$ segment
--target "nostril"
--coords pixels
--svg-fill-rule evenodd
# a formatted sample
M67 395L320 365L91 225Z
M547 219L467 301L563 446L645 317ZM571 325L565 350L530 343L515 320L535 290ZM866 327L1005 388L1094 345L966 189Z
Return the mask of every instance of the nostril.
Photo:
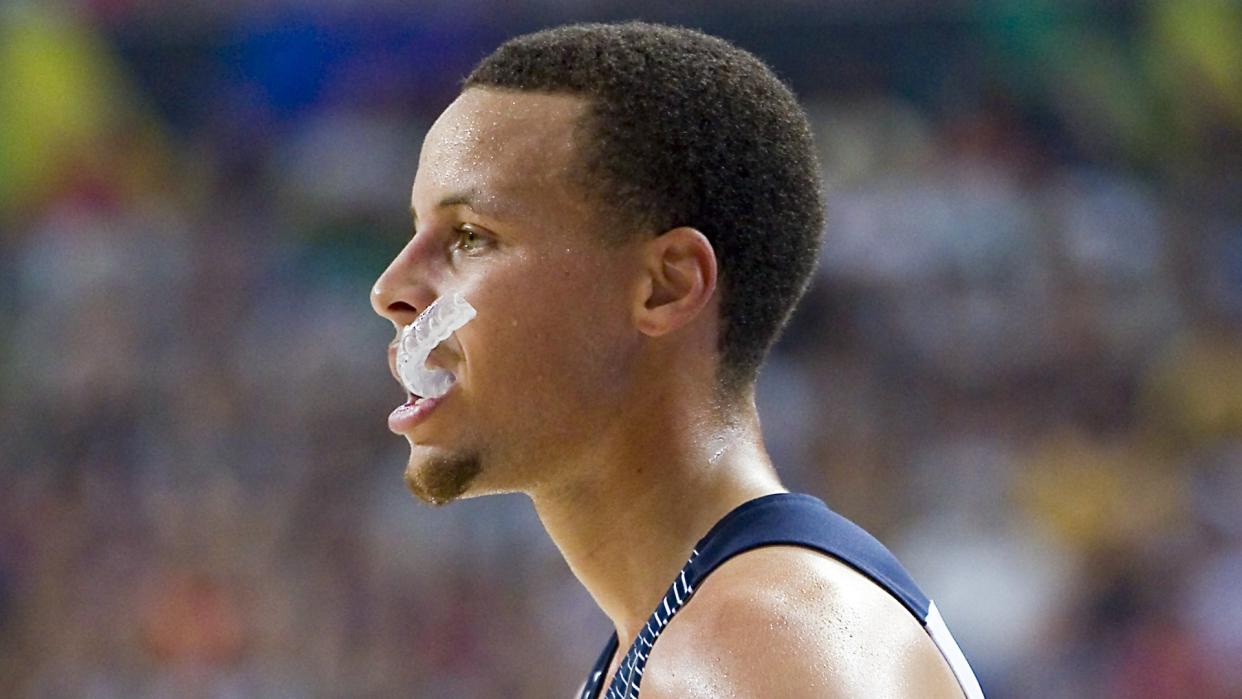
M411 305L403 301L395 301L387 306L387 310L391 312L401 313L402 312L412 312L417 313L416 309Z

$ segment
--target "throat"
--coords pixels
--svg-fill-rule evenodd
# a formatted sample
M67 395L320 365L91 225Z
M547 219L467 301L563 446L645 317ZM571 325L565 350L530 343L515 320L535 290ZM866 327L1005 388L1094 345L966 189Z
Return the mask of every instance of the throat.
M551 492L531 494L541 521L572 570L616 628L623 655L686 563L695 544L727 513L745 501L784 490L761 446L744 444L712 460L713 453L706 450L691 462L671 458L658 469L612 470L612 477L587 479Z

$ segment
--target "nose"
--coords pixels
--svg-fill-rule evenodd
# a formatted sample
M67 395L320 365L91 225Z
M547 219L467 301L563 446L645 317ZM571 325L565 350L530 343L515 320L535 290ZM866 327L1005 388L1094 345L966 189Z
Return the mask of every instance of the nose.
M415 235L397 255L377 280L372 289L370 299L373 310L399 328L409 324L436 298L436 274L426 240L431 237Z

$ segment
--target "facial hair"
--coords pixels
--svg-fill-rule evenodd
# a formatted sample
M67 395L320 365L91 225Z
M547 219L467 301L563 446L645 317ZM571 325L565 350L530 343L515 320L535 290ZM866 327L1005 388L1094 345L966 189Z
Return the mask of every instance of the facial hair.
M406 468L404 476L407 487L414 496L432 505L442 505L458 499L466 492L481 470L481 459L477 453L463 454L437 455L422 460L416 465L412 463Z

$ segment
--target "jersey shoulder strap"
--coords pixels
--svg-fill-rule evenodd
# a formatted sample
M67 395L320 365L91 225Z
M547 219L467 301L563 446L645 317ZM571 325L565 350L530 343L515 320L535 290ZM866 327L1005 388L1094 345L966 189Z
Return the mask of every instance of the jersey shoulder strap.
M949 665L967 697L983 697L978 682L935 607L896 558L883 544L857 525L828 508L820 499L805 494L778 493L748 501L727 514L698 542L682 570L622 660L615 675L608 684L605 674L620 643L614 633L585 683L581 699L595 699L607 685L606 699L637 699L647 657L664 628L710 574L733 557L764 546L791 545L817 550L850 566L892 595L923 625Z
M790 545L813 549L840 560L872 580L900 602L922 623L926 621L930 602L903 567L886 547L859 526L828 508L822 501L812 495L793 493L779 493L752 500L738 507L713 527L696 548L698 554L689 563L688 572L691 583L696 588L712 572L731 558L756 548L778 545Z

